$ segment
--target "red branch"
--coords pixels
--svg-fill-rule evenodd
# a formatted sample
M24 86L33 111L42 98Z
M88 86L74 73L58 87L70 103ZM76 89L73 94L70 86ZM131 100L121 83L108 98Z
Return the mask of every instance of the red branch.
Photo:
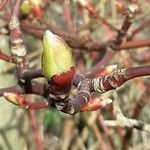
M35 137L36 147L37 150L44 150L44 145L43 145L41 136L39 128L38 123L36 119L34 110L30 110L29 108L28 113L29 119L31 124L32 130Z
M1 4L0 5L0 10L2 10L6 5L9 0L3 0Z
M7 55L0 52L0 59L5 61L8 62L13 63L17 63L17 60L13 57Z

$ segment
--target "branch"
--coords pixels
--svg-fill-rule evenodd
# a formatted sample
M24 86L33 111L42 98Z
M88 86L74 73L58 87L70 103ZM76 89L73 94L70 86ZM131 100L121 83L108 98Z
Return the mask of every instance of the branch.
M102 114L100 110L98 113L98 119L103 130L104 130L105 134L106 135L108 139L110 144L111 144L112 149L115 150L116 149L114 143L114 142L109 129L104 123L104 119Z
M131 11L130 11L127 13L121 28L120 30L117 30L118 33L116 37L115 36L115 40L111 41L107 44L107 47L105 47L106 52L107 52L107 55L105 55L105 57L96 64L90 71L89 73L88 71L88 76L93 76L98 72L99 72L106 67L106 65L110 62L113 57L115 53L109 52L108 53L107 51L111 50L112 51L118 51L118 49L122 43L127 33L127 32L132 24L135 16L138 10L139 10L139 6L138 9L137 10L135 9ZM130 8L130 4L129 3L128 9ZM136 3L135 2L135 6L138 6Z
M20 25L18 17L19 17L19 12L22 1L23 0L16 0L12 13L9 25L10 33L11 43L12 49L11 47L12 51L12 54L16 56L22 56L26 55L26 49L23 43L22 34L20 30Z
M29 70L25 71L22 75L22 79L24 79L28 81L31 81L29 80L33 79L41 77L44 77L42 73L42 70L40 69L35 69L33 70Z
M72 35L65 33L60 33L61 30L56 32L54 29L48 28L51 30L56 34L57 34L65 39L69 46L75 49L78 48L85 51L102 51L106 50L107 47L110 41L103 42L99 41L99 42L94 41L84 42L84 40L82 39L77 38L77 36ZM124 42L119 46L117 50L126 50L136 48L145 47L149 47L150 45L150 40L148 39L146 40L136 40ZM47 28L43 29L42 28L37 30L30 24L29 23L27 27L23 22L21 23L22 29L22 30L31 35L39 39L41 39L43 38L43 34L46 29Z
M24 93L24 89L20 86L16 85L17 86L14 86L6 88L0 89L0 96L4 96L2 95L6 92L10 92L14 93L23 94Z
M0 59L5 61L8 62L13 63L17 63L17 61L14 57L10 56L7 55L2 53L1 51L0 53Z
M89 102L91 96L90 95L90 80L85 78L83 78L82 81L79 82L77 86L79 87L79 91L75 99L73 98L69 100L68 99L68 103L67 106L62 110L65 112L69 114L74 114L80 111L82 107L83 106Z
M33 133L35 137L35 139L37 150L44 150L44 146L42 140L42 139L39 128L38 123L36 119L36 116L34 110L28 110L28 114L32 129Z
M35 52L35 51L26 56L28 61L29 61L29 63L34 59L39 59L37 58L41 56L41 51L37 51ZM9 72L13 70L14 68L15 70L15 65L12 64L7 67L3 68L3 71L2 69L0 73L3 74L7 72ZM8 57L8 59L5 58L3 59L3 58L1 59L6 61L8 60L8 62L12 62L12 59L15 59L13 61L15 64L19 63L18 60L14 57L5 55L6 54L4 54L7 58ZM0 52L0 56L1 58L1 54ZM32 68L31 66L30 70Z
M99 130L96 124L97 123L93 123L91 126L98 141L101 149L104 150L112 150L110 146L107 144L106 143L101 135Z
M146 20L148 21L145 21L138 27L132 31L130 37L129 35L128 39L133 39L133 37L134 37L140 32L150 26L150 20Z
M99 21L110 29L116 32L118 32L118 29L110 23L104 18L101 16L100 16L98 12L96 12L94 5L93 6L92 1L88 1L85 6L81 6L84 7L85 7L85 10L86 8L89 12L89 13L91 16ZM82 5L81 3L80 5Z
M136 119L122 118L122 120L116 121L108 120L104 121L105 125L109 126L110 127L117 127L115 126L130 128L135 128L139 130L145 131L150 133L150 125L142 122L140 121L134 120Z
M64 14L67 25L68 30L70 33L74 32L74 28L71 14L71 9L70 8L67 0L61 0L60 2L62 5L63 10L63 14Z
M114 113L116 114L117 120L115 121L110 120L106 120L104 123L108 126L115 127L117 126L131 128L135 128L139 130L145 131L150 133L150 125L142 122L140 121L136 121L138 120L126 118L123 114L119 105L118 98L116 99L115 100L113 104L115 105L113 105L114 109Z
M0 10L2 10L6 5L9 0L3 0L1 4L0 5Z
M116 70L113 74L108 76L96 78L92 79L92 87L91 87L93 91L103 93L107 91L115 89L119 87L124 83L129 80L137 77L145 76L149 76L150 74L150 66L144 66L142 67L136 67L125 69L120 69Z
M146 63L150 62L150 54L149 49L145 49L147 50L143 49L143 51L140 53L133 52L133 54L131 51L130 55L131 59L136 62L139 63Z

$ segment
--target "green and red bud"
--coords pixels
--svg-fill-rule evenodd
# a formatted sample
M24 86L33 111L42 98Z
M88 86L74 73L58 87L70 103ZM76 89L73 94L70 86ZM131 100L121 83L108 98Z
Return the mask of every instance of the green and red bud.
M13 93L9 92L5 92L3 95L5 99L11 103L12 103L22 108L27 108L28 107L28 103L25 96L23 95Z
M21 6L21 15L24 16L28 16L31 12L33 15L33 16L37 17L41 17L42 15L41 1L42 2L41 0L24 0Z
M21 8L21 15L24 15L25 16L29 14L31 9L31 8L30 4L28 0L24 0L22 4L20 10Z
M74 63L71 49L66 43L63 39L58 36L54 34L49 30L46 30L44 34L43 41L43 46L42 63L42 67L43 73L45 77L48 81L51 81L52 85L54 85L61 89L66 88L71 86L74 76L75 72Z

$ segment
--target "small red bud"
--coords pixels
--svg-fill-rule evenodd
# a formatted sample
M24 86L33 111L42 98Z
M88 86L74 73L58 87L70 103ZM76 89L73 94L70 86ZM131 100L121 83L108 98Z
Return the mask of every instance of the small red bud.
M43 12L42 11L41 7L39 6L34 6L31 10L32 14L36 17L41 17Z
M5 92L3 95L6 100L22 108L26 108L28 105L28 103L25 96L23 95L18 94L9 92Z
M120 2L116 2L116 6L118 13L123 14L121 15L126 15L127 14L127 10L125 4Z
M111 103L113 101L111 99L103 100L95 99L91 99L86 105L82 107L80 111L94 111L102 108L106 106L106 105Z

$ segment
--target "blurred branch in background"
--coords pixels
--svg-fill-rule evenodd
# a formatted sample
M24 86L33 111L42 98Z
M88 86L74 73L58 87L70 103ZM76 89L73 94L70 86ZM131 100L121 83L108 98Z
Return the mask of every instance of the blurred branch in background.
M112 1L106 0L96 1L88 0L63 0L59 1L41 0L0 0L0 61L0 95L5 97L1 99L0 126L0 149L6 149L10 150L17 149L37 149L41 150L58 149L94 149L111 150L120 149L124 150L131 149L149 149L150 115L149 107L150 97L150 85L149 81L150 69L150 54L149 50L150 44L149 15L150 11L149 6L149 0L126 0L128 1L116 0ZM43 44L41 40L47 29L53 32L51 35L57 39L57 42L65 40L72 50L75 62L75 69L76 71L69 88L65 86L62 90L60 86L54 87L54 83L47 79L43 73L43 67L39 63L43 54ZM66 53L60 62L65 63ZM70 78L66 76L66 81L66 86ZM58 77L56 81L62 81ZM13 106L12 103L20 107ZM70 116L67 114L76 114ZM64 50L62 49L59 54Z

